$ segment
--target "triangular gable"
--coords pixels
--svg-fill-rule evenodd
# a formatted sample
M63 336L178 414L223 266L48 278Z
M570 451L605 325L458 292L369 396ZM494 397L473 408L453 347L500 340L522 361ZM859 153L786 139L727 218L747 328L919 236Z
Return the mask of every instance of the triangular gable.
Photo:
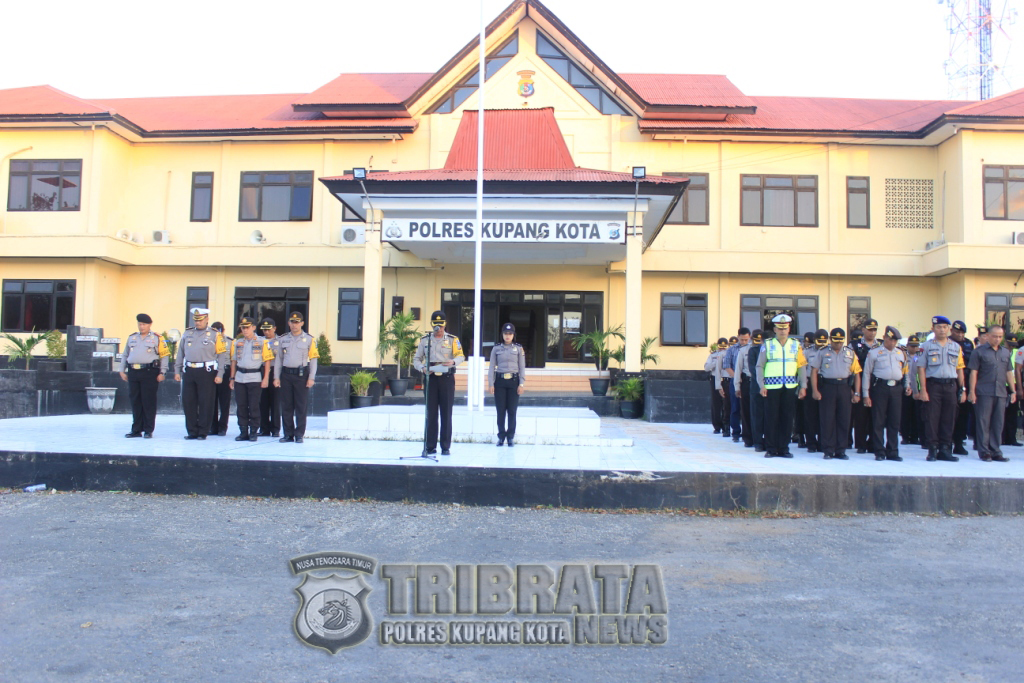
M553 108L514 110L486 110L484 122L484 168L488 170L571 169L575 167L573 160L555 119ZM477 167L477 148L478 110L466 110L463 115L444 167L447 170L471 170Z

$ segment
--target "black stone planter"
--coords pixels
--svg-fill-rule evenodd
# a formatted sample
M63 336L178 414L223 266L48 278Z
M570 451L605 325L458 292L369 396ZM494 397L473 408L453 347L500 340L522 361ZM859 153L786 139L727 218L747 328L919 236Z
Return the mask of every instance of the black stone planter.
M606 378L589 378L592 394L595 396L604 396L607 394L610 382L610 379Z
M641 401L636 400L634 401L620 401L619 405L621 417L628 419L634 419L640 416L641 412Z
M351 396L351 408L357 408L369 407L372 405L373 397L368 395L366 396Z
M408 390L410 381L408 378L396 379L398 378L390 378L388 381L388 387L392 396L404 396Z

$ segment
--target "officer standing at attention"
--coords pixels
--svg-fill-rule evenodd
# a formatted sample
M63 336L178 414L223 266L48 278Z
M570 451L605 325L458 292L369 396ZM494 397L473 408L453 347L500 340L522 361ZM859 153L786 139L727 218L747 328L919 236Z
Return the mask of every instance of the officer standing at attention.
M807 443L806 435L808 430L805 420L806 414L806 403L814 400L805 394L803 398L799 398L796 403L794 426L791 442L797 444L799 448L807 448ZM807 370L805 375L809 384L809 380L811 369L811 359L815 345L815 332L809 331L803 335L802 350L807 361Z
M1016 403L1016 381L1011 361L1011 351L1001 345L1002 327L994 324L988 331L986 344L977 348L968 367L971 371L970 380L969 401L975 404L975 411L978 451L980 459L987 462L1008 462L1001 449L1002 421L1005 415L1003 405L1009 396L1010 403Z
M288 320L290 333L271 341L271 349L274 356L274 386L281 389L279 400L282 413L282 422L284 434L278 442L303 443L307 417L308 391L314 385L319 355L314 338L303 330L304 319L301 313L293 311Z
M910 378L907 373L909 363L906 353L896 345L902 337L896 328L887 325L883 338L883 345L869 352L863 374L866 385L862 388L865 406L872 410L873 435L872 440L876 461L890 460L903 461L898 452L898 435L901 418L903 397L911 395Z
M803 399L804 419L804 440L808 453L815 453L822 451L821 442L820 409L819 401L813 398L813 391ZM813 335L813 345L804 351L807 362L807 374L809 379L814 367L817 355L829 345L829 333L823 329L819 329Z
M169 363L169 351L163 338L151 331L152 318L143 312L137 315L138 332L132 334L128 337L121 361L120 378L129 384L129 396L132 406L133 420L130 432L124 435L127 439L140 437L151 438L154 430L157 405L157 393L159 385L165 378Z
M871 431L871 412L862 402L853 406L853 425L855 436L854 443L858 454L867 453L870 446ZM851 347L857 355L859 363L862 368L865 366L868 353L881 345L876 338L878 323L876 319L870 319L863 325L863 338L851 342Z
M903 407L901 417L901 445L907 445L918 444L920 435L924 431L920 429L921 421L921 412L919 408L920 403L918 399L919 394L918 377L916 368L920 353L920 338L913 334L908 337L906 348L908 359L907 371L911 393L903 397Z
M175 364L175 379L180 382L184 373L182 385L182 402L185 418L187 434L184 438L190 440L204 440L210 431L216 384L222 384L229 358L228 348L221 333L209 328L209 310L204 308L193 308L192 313L195 327L186 329L179 341Z
M425 446L427 454L436 454L438 440L440 440L442 455L450 455L450 448L452 432L452 411L454 403L455 383L455 366L465 362L465 357L458 337L445 332L446 319L442 311L438 310L431 315L431 324L434 330L422 336L414 358L414 367L425 376L426 381L428 420L426 441ZM440 436L438 421L440 416Z
M765 397L766 457L792 457L789 447L797 398L806 395L806 380L803 368L806 363L799 341L788 336L792 317L783 312L772 319L776 336L763 344L756 364L757 378L762 387L761 394Z
M499 447L507 440L508 446L513 448L516 425L516 414L519 397L525 388L525 352L522 346L515 341L515 326L509 322L502 326L502 343L492 346L488 375L488 381L491 392L494 396L497 416L498 442Z
M819 351L814 358L811 380L813 398L820 402L819 409L821 437L824 459L849 459L845 451L850 445L851 407L860 401L861 379L861 368L855 352L845 344L845 331L837 327L830 331L831 345Z
M922 385L921 400L928 405L927 439L928 443L927 461L941 460L955 463L959 458L952 454L952 437L957 403L965 401L966 391L964 384L964 363L961 347L948 338L952 326L946 316L933 316L932 321L933 339L922 344L922 358L918 363L918 376Z
M711 397L711 418L714 434L720 434L723 426L723 402L721 394L721 382L719 372L719 365L720 359L727 347L727 340L723 337L716 342L715 349L709 355L705 363L704 370L709 373L709 378Z
M1018 442L1016 437L1018 429L1019 415L1018 405L1016 401L1008 403L1005 407L1003 432L1002 437L1002 445L1015 446L1020 446L1024 444ZM1005 347L1010 351L1011 357L1011 368L1015 371L1017 355L1016 354L1019 347L1018 336L1014 333L1007 333L1005 337Z
M229 421L230 403L232 391L227 381L216 386L211 422L210 435L226 436ZM223 335L225 343L230 350L232 346L233 339L225 334L223 323L216 321L209 326Z
M270 363L265 378L267 382L266 387L261 391L260 400L260 428L257 436L265 436L280 437L281 418L278 389L274 384L275 377L273 363ZM276 326L272 318L266 317L260 321L260 330L268 348L272 347L272 343L276 336Z
M964 445L968 435L968 425L973 408L973 403L966 401L958 405L956 420L953 433L953 455L969 455ZM974 343L966 337L967 328L963 321L958 320L953 322L949 337L961 347L965 366L969 366L971 356L975 348Z
M746 448L752 448L754 444L751 409L751 384L753 364L750 360L750 349L755 345L751 336L747 344L743 346L737 355L734 368L735 376L734 384L736 385L735 394L740 399L740 407L743 444ZM756 363L756 356L753 362Z
M719 393L722 399L723 403L722 409L723 413L723 428L722 437L729 438L732 434L732 413L731 392L730 387L732 379L726 367L726 362L729 352L733 350L738 342L738 337L734 336L727 339L727 345L717 360L717 373L719 380Z
M734 339L735 343L727 350L723 362L723 368L729 380L726 389L726 397L729 402L730 424L733 442L739 442L741 437L747 438L743 431L742 408L740 399L741 393L741 378L736 372L736 364L738 356L750 345L750 330L744 326L737 331L737 336L732 338L730 342Z
M255 334L255 323L251 317L242 317L240 323L241 336L235 339L231 346L230 388L234 390L236 402L236 415L240 433L236 441L257 441L260 418L259 410L261 393L267 389L271 362L274 358L269 342Z
M751 434L752 444L755 452L765 452L764 436L765 432L764 417L764 398L761 392L763 386L757 378L756 365L764 339L762 330L757 329L752 332L751 343L747 350L747 357L744 367L750 374L750 389L749 393Z

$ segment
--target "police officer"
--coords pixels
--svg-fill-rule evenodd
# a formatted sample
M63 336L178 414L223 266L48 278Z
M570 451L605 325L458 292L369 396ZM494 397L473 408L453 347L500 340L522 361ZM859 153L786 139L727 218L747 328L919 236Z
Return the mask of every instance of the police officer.
M965 444L968 434L968 425L973 409L972 402L966 401L958 405L956 421L954 426L953 437L954 446L952 451L956 455L968 455ZM965 366L969 365L971 356L975 348L974 343L966 337L967 328L963 321L958 320L953 322L949 337L961 347Z
M303 442L307 418L308 390L314 385L317 366L318 352L314 338L303 330L304 316L298 312L294 312L288 317L289 333L275 339L270 343L274 358L274 386L282 389L279 396L284 434L278 441L299 443Z
M211 422L210 435L226 436L229 419L231 396L232 392L229 380L215 386L215 394ZM209 326L223 335L224 341L229 349L229 357L233 341L231 337L225 334L223 323L216 321Z
M721 394L721 381L719 370L721 358L728 345L727 339L723 337L717 341L713 351L709 354L704 367L705 371L709 373L709 378L711 397L711 418L714 434L720 434L725 423L723 419L723 398Z
M806 381L803 369L806 363L799 340L788 337L792 317L783 312L772 319L776 335L762 344L756 367L758 382L762 387L761 392L765 400L766 457L792 457L789 447L797 398L806 394Z
M272 362L266 372L267 386L261 391L260 400L260 425L258 436L280 437L281 416L278 389L274 384L275 377L274 366ZM272 343L276 336L276 326L272 318L266 317L260 321L260 329L267 348L271 348L271 354L273 354Z
M747 357L744 367L750 374L750 389L749 393L751 436L752 444L755 452L765 452L764 436L765 432L764 419L764 398L761 392L763 385L759 382L756 372L756 365L764 339L762 330L757 329L752 332L751 343L747 350Z
M898 452L898 436L904 395L910 396L911 392L908 372L908 359L905 351L896 345L902 337L896 328L887 325L883 337L883 345L869 351L863 373L864 385L862 391L865 404L872 412L873 435L872 440L876 461L890 460L903 461Z
M444 314L438 310L431 315L431 324L434 329L421 337L414 359L414 367L425 376L426 384L425 388L428 414L427 436L425 446L427 455L436 453L437 442L440 440L442 455L450 455L450 448L452 432L452 410L454 402L455 384L455 366L464 362L465 358L459 338L445 332L446 320ZM440 416L440 437L438 433L438 422Z
M807 448L807 442L806 437L807 427L805 420L807 394L803 398L799 398L796 403L794 422L794 431L791 439L791 443L796 444L800 448ZM804 333L801 346L804 356L807 361L807 370L805 376L809 381L809 374L811 371L810 360L815 344L814 340L815 332L809 331Z
M726 362L729 353L738 343L738 337L735 336L728 338L726 347L718 359L716 368L719 381L719 393L723 402L722 409L723 430L721 435L725 438L729 438L732 434L732 409L730 385L731 385L731 377L726 366Z
M1008 403L1005 408L1004 415L1004 421L1002 437L1002 445L1015 446L1019 446L1024 445L1016 439L1018 429L1019 415L1019 408L1017 402L1013 401ZM1017 356L1017 352L1019 345L1018 336L1014 333L1006 333L1005 338L1006 339L1005 346L1010 351L1011 363L1011 367L1015 370Z
M804 440L808 453L821 452L820 401L813 399L813 391L811 396L806 396L802 402L804 411ZM823 329L819 329L813 335L813 345L804 351L807 362L808 372L813 372L817 355L829 345L829 333Z
M522 346L515 341L515 326L509 322L502 326L502 343L493 345L491 352L488 379L491 392L494 396L497 415L498 443L499 448L507 440L508 446L513 448L516 425L516 414L519 397L525 388L525 352Z
M132 406L133 419L131 431L124 436L130 438L142 437L151 438L154 430L157 405L157 394L159 385L165 378L169 363L169 351L163 339L151 330L152 318L144 313L139 313L137 317L138 332L131 334L127 339L120 366L120 378L129 384L129 396Z
M187 434L184 438L190 440L205 439L210 431L216 384L222 384L229 358L228 348L222 335L209 327L209 310L204 308L192 308L192 314L195 326L186 330L179 341L175 364L175 379L180 382L184 373L182 385L182 402L185 418Z
M964 363L961 347L949 339L951 324L947 317L938 315L932 318L933 339L922 344L922 358L918 363L918 377L923 386L920 394L921 400L927 404L928 415L927 432L928 450L927 461L939 460L956 462L959 458L952 454L952 437L957 403L965 401L966 391L964 384Z
M916 372L917 360L920 356L920 339L918 335L912 334L908 338L906 348L908 359L907 373L908 381L911 391L909 395L904 395L901 419L901 445L907 445L918 444L923 431L920 427L922 419L922 412L919 408L920 402L917 397L920 389Z
M740 405L742 432L742 436L745 447L752 448L754 444L751 408L751 372L756 361L756 356L753 363L750 362L750 350L754 344L751 334L748 343L742 347L735 360L735 395L740 399Z
M737 331L737 336L730 339L732 344L726 352L723 361L723 368L728 378L728 385L726 389L726 398L729 402L730 425L733 442L739 442L742 437L746 438L743 432L743 427L740 384L741 378L736 372L736 366L737 358L749 344L750 330L744 326Z
M1004 456L1001 449L1002 420L1004 416L1003 405L1009 396L1010 403L1016 403L1016 383L1010 350L1001 345L1003 331L1000 326L994 325L988 329L986 344L977 348L968 367L971 371L969 401L976 404L976 427L979 458L987 462L1006 462L1010 460Z
M861 386L861 368L855 352L845 344L845 331L838 327L832 329L829 336L831 345L816 352L811 378L813 398L819 402L820 432L824 459L849 459L846 450L850 445L851 407L859 402Z
M271 362L274 358L268 341L255 334L255 323L252 317L241 317L240 324L241 336L235 339L231 345L230 388L234 390L236 403L236 415L240 433L234 440L238 441L257 441L260 418L259 406L261 393L267 389Z
M870 446L871 424L871 417L870 410L862 403L856 403L853 408L853 427L855 435L854 443L858 454L867 453ZM859 363L862 369L865 365L868 352L882 344L876 339L878 324L876 319L870 319L863 325L863 337L851 342L851 347L857 355Z

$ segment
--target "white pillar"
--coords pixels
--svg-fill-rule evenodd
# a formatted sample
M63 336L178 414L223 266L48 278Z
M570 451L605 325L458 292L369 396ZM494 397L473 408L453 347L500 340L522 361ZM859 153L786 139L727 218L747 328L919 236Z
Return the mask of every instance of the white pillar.
M642 252L643 248L642 239L643 211L630 215L629 224L639 226L635 229L631 227L627 233L626 243L627 247L626 261L625 332L625 372L641 372L640 352L642 340Z
M367 209L368 221L365 235L364 260L363 306L361 366L369 368L378 366L377 348L380 323L382 267L382 249L380 228L381 222L381 211Z

